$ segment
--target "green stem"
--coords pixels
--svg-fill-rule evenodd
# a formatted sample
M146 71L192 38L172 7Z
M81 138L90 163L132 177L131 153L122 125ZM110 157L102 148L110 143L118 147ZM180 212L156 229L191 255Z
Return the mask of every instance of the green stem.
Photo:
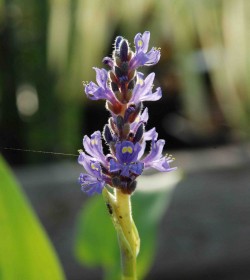
M114 196L105 189L103 195L106 203L114 225L117 232L121 255L122 273L122 280L137 280L136 271L136 257L139 251L140 241L138 233L132 217L130 195L122 193L119 189L115 190Z
M136 279L136 254L134 240L133 232L131 208L130 195L126 194L123 194L120 190L116 190L115 194L117 206L116 211L117 217L118 215L119 222L123 231L122 234L118 233L118 238L121 254L121 258L123 275L123 279L129 280Z

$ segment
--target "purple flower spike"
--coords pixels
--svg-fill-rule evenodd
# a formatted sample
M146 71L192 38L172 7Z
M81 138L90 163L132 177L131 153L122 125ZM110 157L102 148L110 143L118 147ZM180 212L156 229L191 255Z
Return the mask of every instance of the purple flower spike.
M96 192L101 193L102 190L106 182L105 183L105 178L102 174L101 166L99 162L87 155L83 152L81 152L78 158L78 160L79 164L83 165L83 166L88 174L85 174L81 173L79 179L79 181L82 187L82 190L90 195L91 195Z
M101 132L99 131L95 131L91 136L91 138L90 138L86 135L84 136L83 141L83 145L85 149L86 152L94 158L98 159L104 166L107 165L107 162L105 157L103 153L103 150L101 138Z
M97 85L93 82L91 82L85 86L85 92L88 98L95 100L103 99L108 100L112 103L118 102L117 101L114 95L114 94L110 89L107 84L108 78L108 73L105 69L93 68L96 72L96 80L98 85Z
M158 100L162 97L162 93L160 88L159 87L157 88L155 93L152 92L153 83L155 75L154 73L149 74L146 78L147 79L143 80L143 74L139 73L138 72L137 79L137 83L133 91L133 94L131 99L130 102L132 102L136 104L140 102L147 101L154 101Z
M137 71L139 66L148 66L156 64L160 58L160 50L153 47L149 51L150 32L146 30L143 34L139 33L134 37L135 51L131 50L129 42L121 36L117 37L114 44L114 49L112 53L112 57L104 57L103 62L109 70L94 68L96 75L96 83L92 82L84 84L86 96L93 100L97 100L102 99L106 100L106 108L111 114L109 121L104 127L102 136L101 131L96 131L89 137L85 135L83 139L83 145L86 152L81 152L78 161L84 168L87 173L81 173L79 179L83 191L91 195L95 193L101 193L104 187L109 186L120 190L125 194L130 195L135 191L136 185L136 178L141 175L144 169L154 168L160 171L170 171L176 169L170 167L170 163L174 160L171 156L162 156L165 140L158 140L158 134L154 128L145 131L149 116L147 108L143 109L143 101L158 101L162 96L162 90L158 87L153 93L153 85L155 74L151 73L145 77L143 73ZM108 146L110 154L103 154L102 137ZM151 142L151 149L149 153L145 155L146 146L149 141Z
M135 69L141 66L148 66L156 64L159 61L160 57L160 51L155 48L153 48L148 52L147 53L149 43L150 35L150 31L145 31L142 36L140 32L135 36L134 41L136 49L136 52L133 58L131 59L130 64L130 69Z

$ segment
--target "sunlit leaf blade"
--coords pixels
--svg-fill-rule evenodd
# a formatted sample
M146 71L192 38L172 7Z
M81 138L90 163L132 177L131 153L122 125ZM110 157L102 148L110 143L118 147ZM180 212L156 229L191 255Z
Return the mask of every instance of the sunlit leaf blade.
M80 214L79 219L79 223L77 228L76 243L75 249L78 259L83 262L90 266L102 265L107 266L112 265L113 261L113 257L116 252L116 246L114 240L116 241L116 234L110 219L108 215L103 201L102 196L95 196L88 200Z
M65 279L64 275L52 246L39 222L36 217L30 205L18 184L13 177L12 173L4 162L4 160L0 157L0 236L0 279L5 280L23 279L28 280L40 280L49 279L58 280Z

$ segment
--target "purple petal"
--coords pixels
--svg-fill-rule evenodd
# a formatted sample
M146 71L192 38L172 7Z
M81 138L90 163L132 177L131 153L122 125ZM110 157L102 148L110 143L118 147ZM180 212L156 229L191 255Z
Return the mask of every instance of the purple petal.
M158 87L154 93L151 91L150 91L145 94L140 96L140 100L141 102L144 101L156 101L160 99L162 97L162 93L161 88Z
M147 141L157 140L158 136L158 133L157 133L155 128L154 128L150 129L151 130L145 132L144 135L144 140Z
M170 167L169 162L166 157L163 157L158 160L154 160L156 161L151 162L151 164L146 166L145 164L145 167L146 169L151 168L157 169L159 171L163 172L167 172L172 171L177 169L175 167L173 168Z
M147 53L150 37L150 32L146 31L142 35L139 33L136 35L134 40L136 51L135 55L133 57L130 61L129 65L131 70L132 70L139 67L144 65L147 66L153 65L155 64L159 61L160 57L160 51L155 48L153 48L148 52Z
M130 171L129 165L126 165L118 163L113 159L111 159L110 162L110 172L116 172L121 171L120 175L125 177L129 177L130 176L129 169Z
M104 166L107 165L107 162L105 157L103 153L103 149L101 139L101 132L99 131L97 131L93 133L90 138L86 135L84 136L83 141L83 145L87 153L101 162Z
M145 53L147 52L150 38L150 33L149 31L145 31L142 36L143 46L142 44L141 50Z
M142 36L141 33L136 34L135 39L134 37L134 42L136 49L137 54L138 52L142 52L146 53L147 52L150 38L150 33L149 31L145 31Z
M101 193L103 188L106 182L98 180L90 175L81 173L79 178L79 182L81 185L81 187L82 191L86 192L89 196L93 195L95 193Z
M122 165L121 168L121 174L119 175L126 177L130 177L130 171L129 173L130 169L130 166L128 165Z
M93 68L96 72L96 80L99 86L105 89L107 88L108 72L104 69L100 69L96 67L93 67Z
M134 121L134 122L130 124L130 128L133 133L135 133L140 124L142 123L146 124L148 120L149 117L148 112L148 108L145 108L142 114L138 116L140 117L138 118Z
M143 96L149 92L150 92L152 88L155 75L155 73L153 73L149 74L145 79L144 84L145 85L141 86L140 91L139 98L140 100L142 95Z
M133 94L132 97L130 101L132 104L132 102L134 103L138 103L140 99L140 96L145 86L145 82L143 78L144 74L143 74L139 72L137 74L137 82L133 90ZM151 89L152 85L151 83L151 87L148 89Z
M97 85L93 82L88 83L90 84L85 85L85 92L88 98L89 98L92 100L97 100L101 99L108 100L113 104L116 102L118 102L114 95L114 94L110 89L107 84L108 76L108 72L104 69L94 68L95 72L96 70L96 75Z
M156 141L158 137L158 133L156 132L155 128L151 128L153 129L148 130L150 131L144 132L143 141L141 144L141 149L138 155L138 160L139 158L140 160L143 155L146 147L146 141Z
M152 161L160 159L160 158L162 155L162 151L165 144L165 141L161 139L157 141L155 141L153 140L151 145L151 150L149 154L143 159L143 162L146 164L150 163Z
M131 164L130 167L130 171L135 174L137 175L141 175L142 171L143 173L144 164L140 162L136 162L138 163Z
M161 89L159 88L158 87L155 93L152 93L152 88L155 75L156 74L152 73L148 75L144 81L142 79L142 75L138 76L137 79L137 83L133 91L133 95L130 101L136 104L137 103L145 101L155 101L160 99L162 95Z
M132 142L128 141L121 141L123 142L119 142L116 146L116 155L118 162L123 163L130 164L128 163L134 162L136 161L138 157L138 153L140 152L141 148L140 144L136 142L135 146Z
M144 64L145 66L149 66L157 64L160 59L160 51L154 48L153 48L146 54L146 58L143 59L147 60Z
M121 164L116 162L114 159L111 159L110 162L110 169L109 167L110 171L111 172L116 172L121 170Z
M134 55L130 61L129 64L129 68L132 70L144 65L147 61L147 56L142 52L139 53Z
M99 88L95 83L91 81L90 83L85 86L85 91L86 95L90 98L94 98L94 95L95 93Z
M110 99L110 95L109 91L98 86L93 82L91 82L85 86L85 92L88 98L92 100L107 99L109 100Z
M88 173L94 177L100 179L102 179L101 171L101 167L100 162L97 161L93 158L87 155L83 152L81 152L78 158L78 162L83 166L87 173Z
M138 160L140 160L144 153L146 148L146 141L144 140L141 144L141 149L139 153L138 154Z
M177 169L175 168L171 168L169 164L169 163L173 161L171 157L168 157L162 156L163 146L164 148L165 141L160 139L159 141L152 140L152 145L150 153L141 161L145 164L144 165L145 169L152 168L154 168L160 171L171 171Z
M141 113L141 117L140 120L146 124L148 120L149 116L148 112L148 108L145 108L142 114Z

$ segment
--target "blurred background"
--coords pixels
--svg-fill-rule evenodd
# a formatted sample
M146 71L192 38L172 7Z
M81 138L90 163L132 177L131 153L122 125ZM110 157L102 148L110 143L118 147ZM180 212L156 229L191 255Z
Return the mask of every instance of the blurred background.
M166 139L166 148L178 159L173 163L185 172L184 179L176 186L170 206L161 223L159 237L164 246L160 246L151 273L147 279L224 279L250 279L250 170L249 166L250 160L250 55L250 0L130 0L124 1L106 0L49 0L45 1L19 0L0 0L0 142L1 152L14 170L51 238L62 262L68 279L97 279L100 272L81 267L73 257L74 221L86 198L79 190L77 179L80 169L76 163L76 157L67 157L7 150L7 147L77 154L77 150L82 148L82 137L102 128L109 116L102 101L95 102L88 100L83 93L82 81L96 81L92 66L102 67L102 57L111 55L113 41L118 34L130 40L132 49L135 33L151 32L150 47L161 47L161 60L156 66L142 70L156 73L155 87L161 86L163 93L162 101L145 104L149 109L150 118L147 127L157 126L160 138Z

